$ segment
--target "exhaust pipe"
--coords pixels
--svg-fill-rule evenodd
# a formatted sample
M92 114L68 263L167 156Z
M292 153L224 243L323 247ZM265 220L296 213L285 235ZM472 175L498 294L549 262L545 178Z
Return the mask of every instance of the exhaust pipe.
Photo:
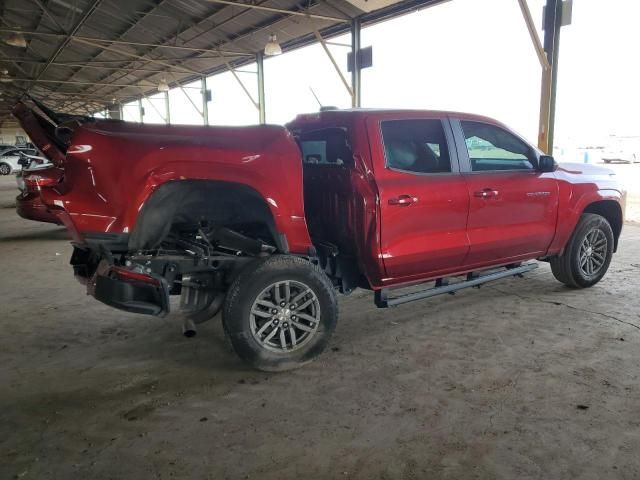
M191 338L195 336L196 336L197 332L196 326L192 319L187 317L183 319L183 325L182 327L184 337Z

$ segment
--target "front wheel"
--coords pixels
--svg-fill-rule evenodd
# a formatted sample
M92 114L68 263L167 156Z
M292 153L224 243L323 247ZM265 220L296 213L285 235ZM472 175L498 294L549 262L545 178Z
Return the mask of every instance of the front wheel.
M12 169L10 165L6 163L0 163L0 175L4 175L2 176L8 175L11 173Z
M223 312L223 325L234 349L241 358L257 369L265 371L283 371L297 368L312 360L324 350L335 328L338 315L338 307L335 291L330 281L319 267L300 257L284 255L275 255L248 265L235 280L228 291Z
M614 245L614 239L613 232L609 223L605 218L597 214L585 213L581 217L572 236L567 245L563 254L550 260L551 269L556 279L573 288L586 288L598 283L604 276L607 271L611 261Z

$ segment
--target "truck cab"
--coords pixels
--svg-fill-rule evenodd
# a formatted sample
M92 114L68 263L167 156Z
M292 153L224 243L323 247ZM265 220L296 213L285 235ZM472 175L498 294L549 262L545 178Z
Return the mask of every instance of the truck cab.
M545 258L560 254L572 230L563 227L577 224L579 214L589 206L603 213L612 226L616 243L621 230L623 195L612 172L587 165L559 168L543 154L506 126L486 117L449 112L348 110L302 115L287 126L294 134L302 152L306 214L311 237L315 243L336 245L339 250L357 259L359 271L364 272L371 288L376 289L490 267L511 264L534 258Z

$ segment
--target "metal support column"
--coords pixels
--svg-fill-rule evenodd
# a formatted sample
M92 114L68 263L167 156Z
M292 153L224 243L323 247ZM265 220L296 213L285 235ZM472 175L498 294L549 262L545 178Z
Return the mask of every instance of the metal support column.
M108 114L108 118L113 119L121 120L122 118L122 114L120 104L110 104L107 110Z
M359 53L361 48L361 21L356 17L352 22L351 29L351 43L353 63L352 68L352 76L351 80L352 86L352 107L361 107L361 74L360 57Z
M140 118L140 123L144 123L143 119L144 115L144 109L143 107L141 98L139 98L138 101L139 112Z
M256 54L257 73L258 89L259 117L259 124L266 124L266 108L265 99L264 76L264 55L261 51Z
M203 105L202 115L204 121L204 125L209 125L208 110L208 103L207 86L206 77L203 76L201 79L201 89Z
M546 80L543 77L543 101L544 99L544 93L548 91L548 123L546 131L546 137L547 153L552 155L553 151L556 101L558 64L560 41L560 34L562 23L562 11L563 9L562 0L547 0L545 9L544 28L544 49L551 68Z
M539 118L538 133L538 147L545 153L549 151L548 141L550 100L551 94L551 67L542 43L539 38L535 24L526 0L518 0L524 20L528 30L542 69L541 82L541 92Z
M170 114L170 109L169 92L165 90L164 94L165 108L165 122L167 125L171 123Z
M352 88L339 66L336 60L333 55L329 49L325 40L321 35L317 28L313 25L312 25L316 39L319 41L327 56L334 67L335 70L346 89L349 95L352 99L352 104L354 103L353 98L354 96Z

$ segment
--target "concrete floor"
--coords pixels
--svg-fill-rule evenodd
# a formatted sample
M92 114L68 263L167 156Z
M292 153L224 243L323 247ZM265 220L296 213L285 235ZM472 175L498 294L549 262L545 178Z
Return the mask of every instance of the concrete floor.
M640 226L626 225L620 249L604 282L589 290L571 291L554 280L546 264L528 276L384 311L374 308L371 296L361 292L341 301L341 318L330 348L319 360L302 369L286 374L264 374L245 368L225 346L218 318L204 326L196 339L183 339L177 320L125 314L102 305L86 295L67 267L71 248L62 228L18 219L13 210L14 179L0 178L1 323L0 348L0 479L145 479L149 478L228 479L261 478L429 479L433 478L544 479L640 478Z

